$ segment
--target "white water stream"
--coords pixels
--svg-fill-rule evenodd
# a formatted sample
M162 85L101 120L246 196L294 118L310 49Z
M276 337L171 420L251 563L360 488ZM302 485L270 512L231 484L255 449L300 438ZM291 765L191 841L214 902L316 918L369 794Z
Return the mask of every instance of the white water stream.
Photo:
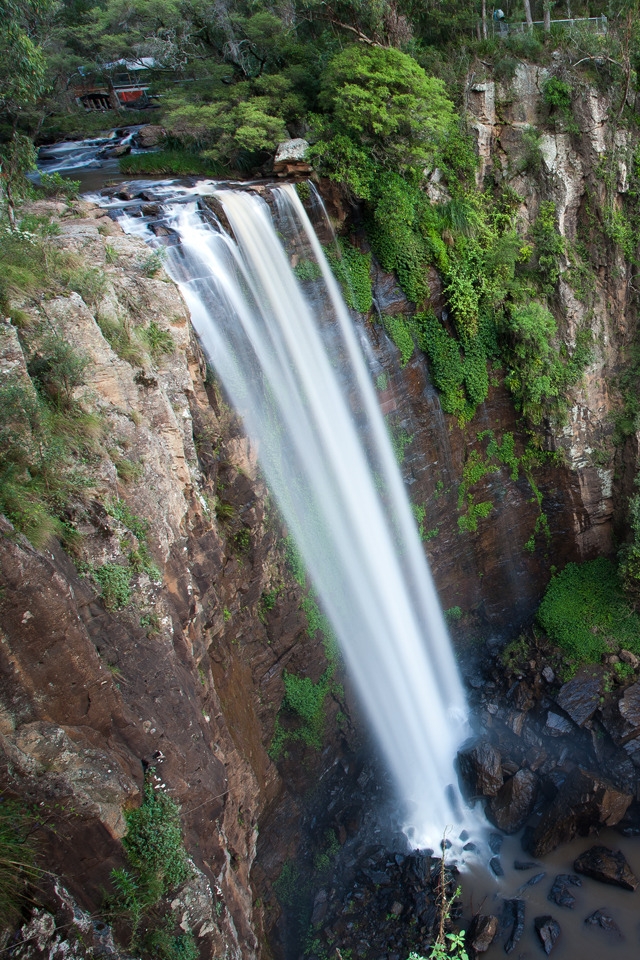
M446 828L459 827L472 816L459 800L453 763L458 746L467 732L465 699L442 614L389 437L354 326L318 240L293 186L277 187L273 192L275 223L268 203L253 192L223 190L202 184L201 192L215 192L233 233L233 238L202 217L195 202L164 209L181 242L170 249L166 267L181 287L205 351L258 449L262 469L301 553L322 607L332 623L348 668L404 802L408 835L415 846L438 846ZM302 285L291 268L292 250L296 258L316 262L322 279ZM144 233L142 222L126 216L123 226L131 232Z

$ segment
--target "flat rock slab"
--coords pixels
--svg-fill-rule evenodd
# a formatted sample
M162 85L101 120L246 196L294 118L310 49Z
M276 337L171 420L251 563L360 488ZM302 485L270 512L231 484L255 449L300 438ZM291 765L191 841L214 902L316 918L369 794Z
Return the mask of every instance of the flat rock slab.
M578 872L601 882L618 886L633 891L638 887L638 880L633 873L621 851L614 851L604 846L594 846L579 856L574 863L574 869Z
M624 939L622 932L611 916L601 910L597 910L585 919L585 925L593 927L599 927L603 930L619 940Z
M593 715L599 706L604 686L604 672L601 667L590 665L580 669L572 679L562 686L556 699L557 703L579 727L583 726Z
M557 921L549 915L537 917L534 920L535 929L541 941L546 954L550 954L561 933L561 928Z

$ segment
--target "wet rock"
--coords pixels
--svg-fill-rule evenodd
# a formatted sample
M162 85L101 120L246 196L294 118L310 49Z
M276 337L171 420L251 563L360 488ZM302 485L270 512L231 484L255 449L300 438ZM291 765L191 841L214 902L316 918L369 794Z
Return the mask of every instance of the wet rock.
M505 833L510 834L514 833L521 829L530 815L536 798L538 783L538 779L532 771L524 768L517 772L514 776L507 780L498 793L489 803L486 811L488 819Z
M604 672L601 667L589 665L580 669L572 679L562 686L556 699L557 703L571 718L581 728L593 715L599 706L604 686Z
M502 848L504 838L500 833L492 832L489 837L488 841L490 849L495 855L499 854Z
M621 851L614 851L604 846L594 846L578 857L574 863L574 869L578 872L601 882L619 886L625 889L633 891L637 888L638 882Z
M503 785L503 779L500 753L487 740L476 740L465 743L458 753L458 762L460 774L470 797L484 796L489 797L495 796Z
M542 669L541 674L543 678L546 682L550 684L554 682L555 676L553 669L547 665Z
M546 954L550 954L561 933L560 924L549 915L534 918L535 928L541 941Z
M586 836L597 825L615 825L623 818L632 799L630 795L618 790L606 780L595 774L578 768L570 773L527 841L527 848L534 857L543 856L563 842L568 842L578 836Z
M577 875L562 874L556 876L550 892L549 893L547 899L561 906L571 909L575 906L576 899L569 889L571 886L578 887L582 885L581 879Z
M575 729L575 725L571 721L557 713L550 710L548 713L545 728L545 732L552 736L562 736L571 735Z
M520 899L515 899L505 902L505 910L510 912L513 917L513 923L510 935L504 945L504 949L507 954L511 953L515 948L522 937L524 931L525 915L525 901Z
M477 850L477 846L474 842L470 841L463 846L463 850L467 852L472 852Z
M498 930L499 922L498 917L491 915L482 915L476 914L472 920L466 938L467 943L470 948L477 953L481 953L486 951L494 940Z
M532 877L518 888L516 892L519 895L527 889L536 885L542 881L546 876L546 872L540 872Z
M504 876L504 871L501 864L499 857L495 856L489 861L489 865L496 877L500 877Z
M597 926L606 932L611 934L617 939L624 940L621 930L611 916L601 910L597 910L585 919L584 923L588 926Z
M523 871L533 869L538 867L540 865L534 861L528 861L514 860L514 869L516 870Z

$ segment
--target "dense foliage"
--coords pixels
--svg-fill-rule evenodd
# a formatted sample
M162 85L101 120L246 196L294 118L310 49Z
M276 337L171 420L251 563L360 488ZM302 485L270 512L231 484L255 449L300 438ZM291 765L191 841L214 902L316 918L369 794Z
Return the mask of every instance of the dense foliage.
M640 617L630 609L615 565L604 557L581 564L570 563L552 579L538 612L538 620L550 638L562 648L571 663L599 663L603 656L624 648L636 653L640 653Z

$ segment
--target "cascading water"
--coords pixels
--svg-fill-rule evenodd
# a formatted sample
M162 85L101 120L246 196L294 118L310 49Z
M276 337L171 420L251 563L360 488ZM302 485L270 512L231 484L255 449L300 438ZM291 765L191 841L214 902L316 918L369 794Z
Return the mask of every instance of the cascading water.
M318 240L293 186L273 189L274 216L265 200L252 192L221 190L201 184L198 191L216 194L234 238L199 213L197 202L164 207L181 243L169 249L167 268L181 287L205 351L258 448L262 468L305 563L322 606L331 621L351 675L405 803L409 838L415 846L437 845L445 829L465 817L458 801L453 759L467 726L465 699L443 618L383 417L352 322ZM309 265L318 279L302 286L291 266L290 257ZM131 232L145 233L141 221L126 217L124 227Z

